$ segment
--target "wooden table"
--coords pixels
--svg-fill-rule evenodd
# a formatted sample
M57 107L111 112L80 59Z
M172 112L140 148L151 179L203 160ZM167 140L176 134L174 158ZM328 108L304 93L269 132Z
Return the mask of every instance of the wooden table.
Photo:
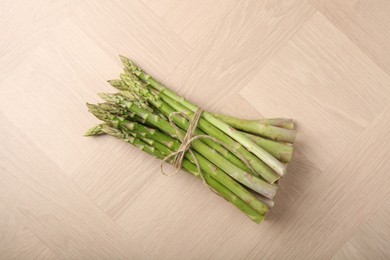
M284 1L186 0L79 1L75 0L48 1L4 0L0 10L0 254L0 259L130 259L390 259L390 253L390 25L390 2L386 0L365 1L295 0ZM275 207L260 226L252 222L231 205L212 193L199 181L185 173L169 178L160 174L158 161L113 138L84 138L83 132L97 121L86 110L85 101L98 102L97 92L115 91L105 82L119 75L121 68L117 54L124 54L181 94L209 110L247 118L268 117L290 117L295 119L299 130L294 157L286 177L281 181Z

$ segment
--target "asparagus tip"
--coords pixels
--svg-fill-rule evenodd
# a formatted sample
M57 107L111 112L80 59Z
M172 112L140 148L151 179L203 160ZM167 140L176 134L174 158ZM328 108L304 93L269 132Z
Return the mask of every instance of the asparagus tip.
M129 60L123 55L120 54L118 55L121 60Z
M89 111L93 110L96 106L97 105L92 104L87 102L86 105Z
M91 104L87 103L87 108L88 106L89 112L90 112L97 118L103 121L105 121L107 119L107 115L109 115L109 113L101 109L98 105L94 104Z
M106 93L98 93L97 95L104 100L108 100L110 98L110 94Z
M124 82L122 80L118 79L115 79L111 80L106 81L112 86L120 90L127 90L128 88Z
M101 124L94 126L86 131L84 135L85 136L89 137L90 136L94 136L101 135L105 134L105 133L102 128L103 125Z
M122 55L119 55L119 57L121 61L125 68L125 72L130 72L130 74L134 74L138 76L142 72L140 68L137 66L136 66L134 62Z
M122 63L125 67L129 67L128 66L130 62L130 60L126 57L122 55L119 55L119 57Z

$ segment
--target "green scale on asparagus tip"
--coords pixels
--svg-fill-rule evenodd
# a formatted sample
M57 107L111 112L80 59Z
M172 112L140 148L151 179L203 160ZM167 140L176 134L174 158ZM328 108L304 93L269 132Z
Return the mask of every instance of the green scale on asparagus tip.
M101 135L105 134L105 133L102 128L102 124L98 124L100 125L97 125L91 128L85 132L84 136L94 136Z

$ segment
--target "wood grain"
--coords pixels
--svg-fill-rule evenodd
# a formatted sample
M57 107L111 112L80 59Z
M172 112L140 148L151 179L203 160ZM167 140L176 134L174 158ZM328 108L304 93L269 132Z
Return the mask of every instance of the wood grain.
M82 258L87 255L93 258L99 257L104 258L126 258L130 255L134 258L146 258L147 256L125 232L102 211L93 204L66 175L62 173L54 163L50 160L37 148L4 116L1 114L1 136L8 136L2 143L1 164L2 180L0 188L1 196L8 204L12 204L25 221L28 228L56 254L62 258Z
M310 159L323 171L349 144L384 108L389 102L390 92L389 83L390 77L384 72L355 46L322 15L318 13L302 27L302 28L270 61L267 65L240 93L250 104L267 117L293 117L297 119L300 131L298 141L304 142L305 155ZM254 92L262 92L259 96L253 95ZM281 92L271 91L276 88ZM290 87L292 82L295 87Z
M390 254L389 250L390 238L390 224L388 218L390 211L390 201L389 199L377 210L369 218L359 229L346 244L342 246L332 258L333 259L344 259L351 256L357 259L365 259L369 258L378 259L386 259Z
M0 2L0 14L1 34L0 41L0 72L2 76L0 80L4 79L4 75L13 71L33 49L41 44L71 13L77 6L77 1L73 0L55 1L44 0L35 2L20 0L4 0Z
M242 1L233 11L228 13L221 23L203 39L202 44L198 45L167 79L166 83L186 96L190 96L193 101L209 109L215 109L228 102L228 100L253 78L270 57L278 51L300 27L300 26L316 12L306 1L291 1L275 1L258 3L258 1Z
M231 11L235 9L239 1L235 0L223 0L213 1L213 4L206 0L198 1L184 0L169 1L147 0L143 0L146 6L152 10L166 25L186 42L190 46L194 48L202 44L203 40L216 30L221 22Z
M389 1L280 0L258 1L187 1L169 0L101 1L7 1L0 2L0 175L0 259L335 259L390 259L390 163L390 66ZM116 77L122 69L117 54L128 55L148 71L186 97L210 110L247 118L266 117L290 117L295 119L299 130L294 156L288 175L281 180L275 206L261 225L254 224L231 205L208 190L199 180L183 172L172 178L164 177L159 170L159 161L127 144L108 137L84 138L83 132L97 121L86 111L85 102L98 102L96 93L114 91L105 81Z
M390 25L390 2L386 0L370 1L348 0L350 1L324 0L312 0L312 2L317 8L323 14L367 55L384 70L389 73L390 71L390 30L388 29Z
M25 259L29 258L42 259L58 259L58 258L49 247L36 236L32 232L24 223L23 216L19 213L15 207L11 205L7 205L6 201L2 199L0 211L1 215L0 228L1 233L0 238L0 258L5 259Z

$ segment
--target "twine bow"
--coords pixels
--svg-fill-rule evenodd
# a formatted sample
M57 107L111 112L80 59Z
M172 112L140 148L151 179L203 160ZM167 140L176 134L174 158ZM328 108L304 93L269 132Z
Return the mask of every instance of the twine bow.
M172 153L164 158L160 166L162 173L167 176L174 176L178 174L182 166L182 163L186 152L188 151L191 155L197 168L197 170L203 181L207 185L202 172L198 161L195 155L190 147L193 141L202 138L210 138L206 135L202 135L192 136L197 126L199 120L203 111L203 108L198 108L192 120L188 116L188 115L183 112L173 112L169 115L168 119L170 124L175 130L177 135L181 142L181 145L177 151ZM186 133L184 137L182 135L179 129L174 122L172 118L176 115L180 115L188 120L190 124ZM172 163L176 170L173 174L168 174L163 170L163 166L165 162L167 162L170 158L174 158Z

